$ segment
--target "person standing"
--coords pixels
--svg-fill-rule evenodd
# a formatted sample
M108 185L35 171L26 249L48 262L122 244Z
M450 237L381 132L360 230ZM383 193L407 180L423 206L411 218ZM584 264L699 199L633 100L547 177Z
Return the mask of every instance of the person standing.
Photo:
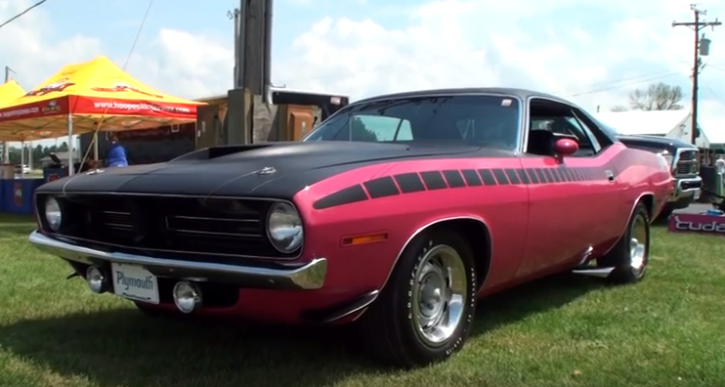
M111 144L108 150L106 159L106 163L107 167L127 167L128 163L125 149L119 141L117 134L111 134Z
M717 158L715 162L715 165L717 173L722 174L720 175L725 174L725 159L723 158L723 154L718 154Z

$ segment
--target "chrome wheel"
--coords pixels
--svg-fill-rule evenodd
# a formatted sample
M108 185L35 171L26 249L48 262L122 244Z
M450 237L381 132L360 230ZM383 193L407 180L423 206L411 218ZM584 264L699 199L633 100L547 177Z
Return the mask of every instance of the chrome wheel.
M646 219L642 215L638 215L633 220L630 231L630 267L638 273L643 273L647 266L648 252L648 224Z
M423 256L414 274L414 281L412 289L412 322L419 338L429 346L440 346L445 344L453 335L462 320L464 309L467 301L468 278L463 260L455 249L446 245L437 245L425 251Z

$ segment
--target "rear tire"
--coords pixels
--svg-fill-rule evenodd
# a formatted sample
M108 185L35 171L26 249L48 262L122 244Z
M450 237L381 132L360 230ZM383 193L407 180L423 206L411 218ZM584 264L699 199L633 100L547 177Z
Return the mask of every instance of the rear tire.
M378 359L390 365L407 368L425 365L446 359L462 348L470 332L474 320L477 286L477 279L472 251L465 240L455 233L441 228L420 233L407 246L379 298L361 318L360 325L364 347Z
M635 208L624 234L611 251L604 258L597 260L597 265L601 267L615 267L608 278L611 282L621 284L634 283L643 279L646 273L649 261L650 247L650 233L651 235L649 213L645 205L640 202Z

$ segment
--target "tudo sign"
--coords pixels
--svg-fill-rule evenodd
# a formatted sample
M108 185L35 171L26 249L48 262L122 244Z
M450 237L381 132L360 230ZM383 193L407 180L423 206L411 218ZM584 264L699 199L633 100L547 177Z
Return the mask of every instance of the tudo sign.
M701 214L678 214L670 216L668 230L671 232L691 232L715 234L725 236L725 216L720 216Z

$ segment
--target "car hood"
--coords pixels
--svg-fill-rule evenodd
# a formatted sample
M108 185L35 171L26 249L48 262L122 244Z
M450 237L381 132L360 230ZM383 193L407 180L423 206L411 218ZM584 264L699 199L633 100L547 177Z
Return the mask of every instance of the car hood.
M351 142L296 142L292 143L270 143L241 146L228 146L198 150L165 163L108 169L80 174L49 183L39 188L39 192L92 193L109 193L177 195L248 196L263 197L290 198L305 187L339 173L371 164L434 157L453 157L473 153L495 157L511 156L510 152L469 146L437 146L433 145Z
M691 149L696 150L697 148L686 142L671 138L655 136L637 135L618 135L617 139L627 146L659 152L666 150L673 154L678 149Z

